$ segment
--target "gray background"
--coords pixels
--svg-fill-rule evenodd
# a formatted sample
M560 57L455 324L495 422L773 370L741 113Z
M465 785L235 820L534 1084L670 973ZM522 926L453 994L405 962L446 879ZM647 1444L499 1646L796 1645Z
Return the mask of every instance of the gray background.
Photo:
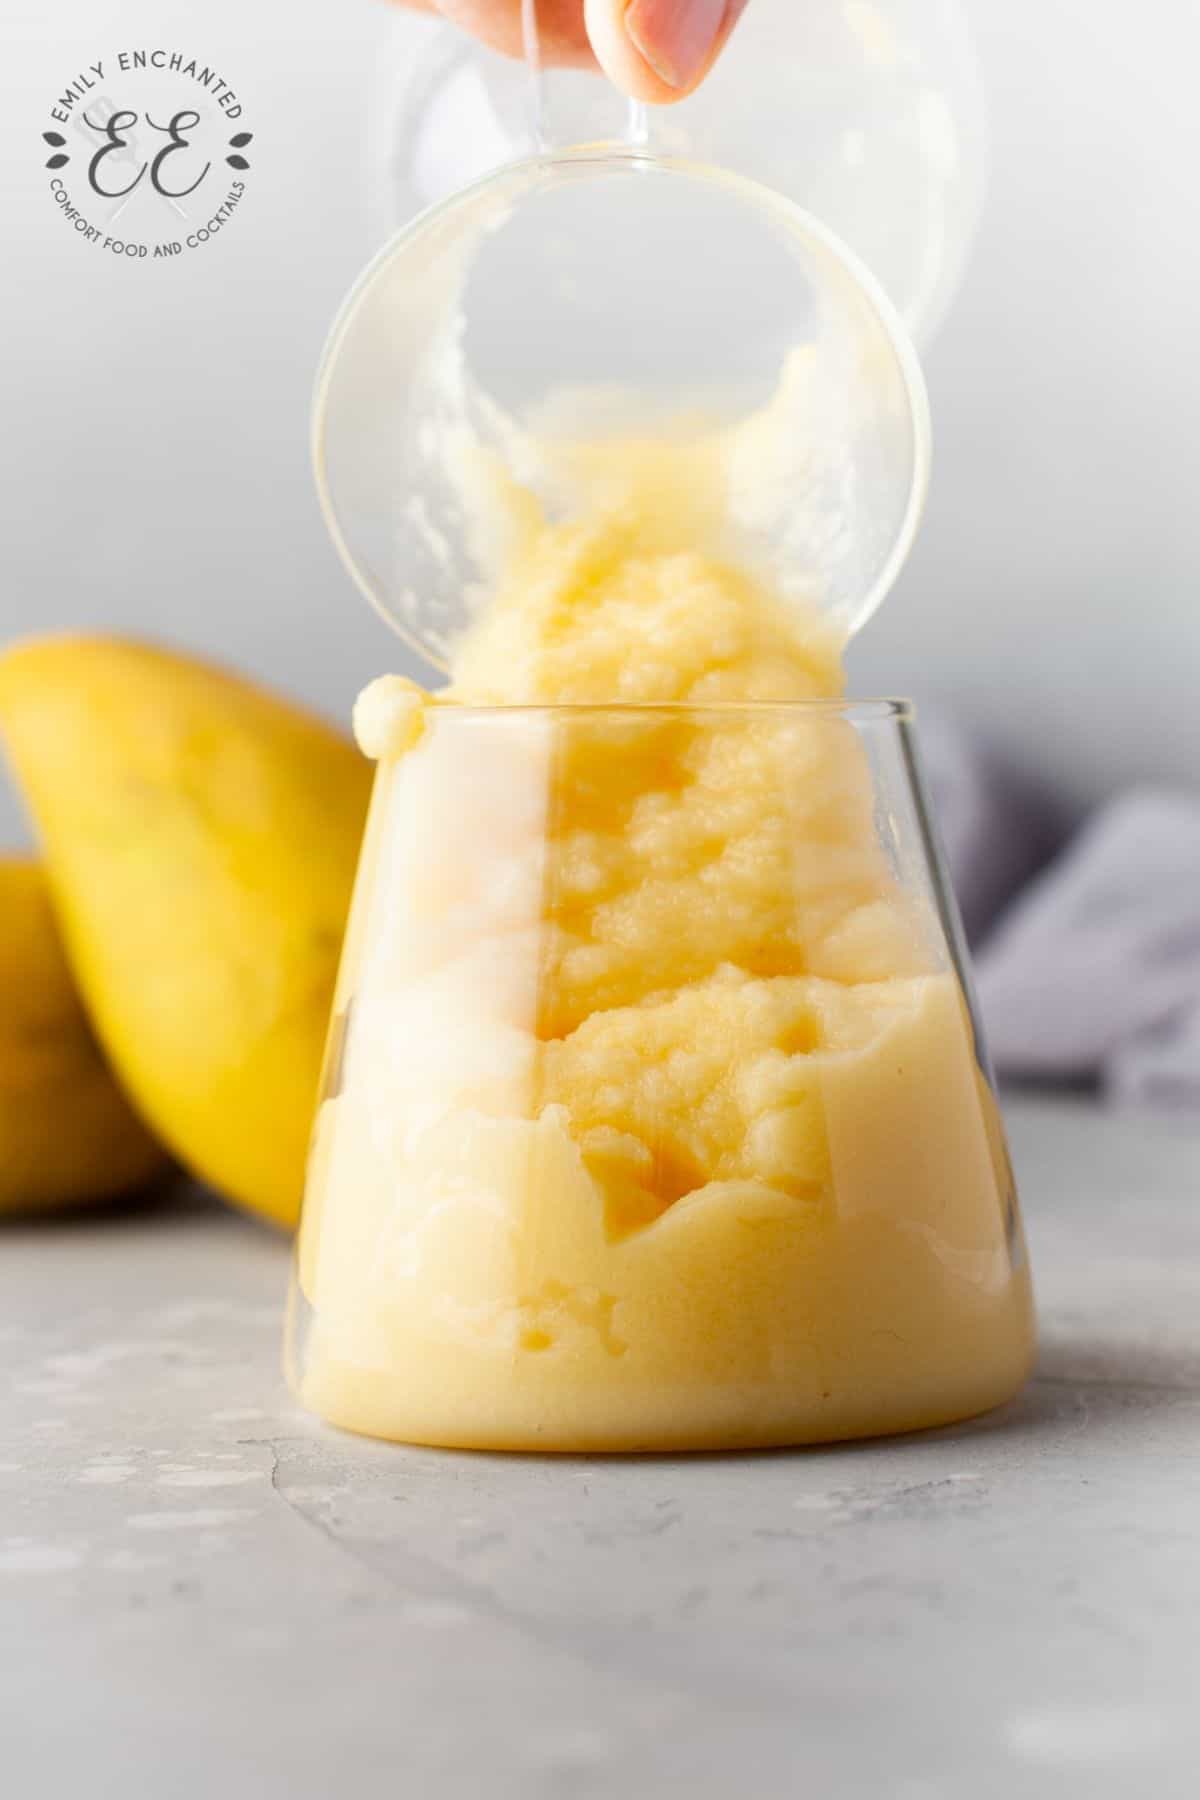
M0 218L3 222L0 639L62 625L133 630L220 655L345 719L358 685L405 655L357 596L323 533L307 464L310 383L327 323L378 235L370 204L370 101L396 18L373 0L17 0L8 0L0 61ZM906 575L854 653L855 688L950 696L962 715L1056 780L1077 805L1133 778L1200 768L1200 542L1197 535L1197 262L1193 187L1200 149L1194 82L1200 23L1181 3L1134 10L1113 0L968 0L991 106L992 172L986 211L967 281L927 360L938 443L934 485L924 533ZM48 202L38 153L48 105L74 70L116 47L169 42L192 46L237 82L258 141L249 195L229 231L177 263L128 267L81 246ZM0 790L0 842L20 832L15 803Z

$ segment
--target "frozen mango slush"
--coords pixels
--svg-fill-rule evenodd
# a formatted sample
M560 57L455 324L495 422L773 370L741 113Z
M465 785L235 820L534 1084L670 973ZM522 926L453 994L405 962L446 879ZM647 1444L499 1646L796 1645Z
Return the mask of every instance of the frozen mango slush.
M451 686L432 699L395 677L372 684L355 713L360 740L379 765L316 1126L298 1256L291 1376L304 1403L342 1427L412 1442L500 1449L621 1452L796 1444L934 1425L995 1406L1023 1382L1034 1346L1030 1286L1003 1132L933 904L900 878L884 845L868 748L842 707L841 642L815 609L776 595L725 552L719 475L683 450L624 442L576 458L577 505L553 523L526 493L506 493L495 589L455 657Z

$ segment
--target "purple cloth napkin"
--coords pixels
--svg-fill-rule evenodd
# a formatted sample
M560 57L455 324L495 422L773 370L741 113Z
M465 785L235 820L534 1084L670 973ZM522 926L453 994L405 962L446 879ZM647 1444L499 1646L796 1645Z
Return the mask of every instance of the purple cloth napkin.
M1137 788L1104 805L1064 844L1051 805L950 722L923 722L922 738L929 784L967 931L976 949L976 983L992 1056L1000 1075L1023 1080L1094 1081L1113 1102L1200 1115L1200 792L1163 788Z
M1166 1109L1200 1107L1200 797L1181 792L1148 789L1132 791L1102 808L1006 910L977 957L977 986L991 1051L999 1072L1016 1077L1095 1078L1114 1098Z

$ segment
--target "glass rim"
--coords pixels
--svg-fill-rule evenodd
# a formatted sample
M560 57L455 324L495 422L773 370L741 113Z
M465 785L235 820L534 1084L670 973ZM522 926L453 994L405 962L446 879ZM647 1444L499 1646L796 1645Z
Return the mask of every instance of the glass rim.
M452 717L470 720L527 717L568 718L609 716L622 719L706 717L715 722L739 719L783 719L828 718L843 719L854 724L898 722L911 724L916 718L916 705L910 698L886 697L859 699L819 698L773 701L597 701L461 703L451 700L440 702L436 693L425 715L427 721Z

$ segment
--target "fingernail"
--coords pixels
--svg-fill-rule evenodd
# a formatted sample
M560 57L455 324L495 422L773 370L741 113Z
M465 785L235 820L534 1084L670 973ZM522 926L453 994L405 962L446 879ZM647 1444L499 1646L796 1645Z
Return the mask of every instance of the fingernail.
M701 73L712 54L726 16L728 0L631 0L624 17L626 34L642 58L667 85L680 89L690 86Z

